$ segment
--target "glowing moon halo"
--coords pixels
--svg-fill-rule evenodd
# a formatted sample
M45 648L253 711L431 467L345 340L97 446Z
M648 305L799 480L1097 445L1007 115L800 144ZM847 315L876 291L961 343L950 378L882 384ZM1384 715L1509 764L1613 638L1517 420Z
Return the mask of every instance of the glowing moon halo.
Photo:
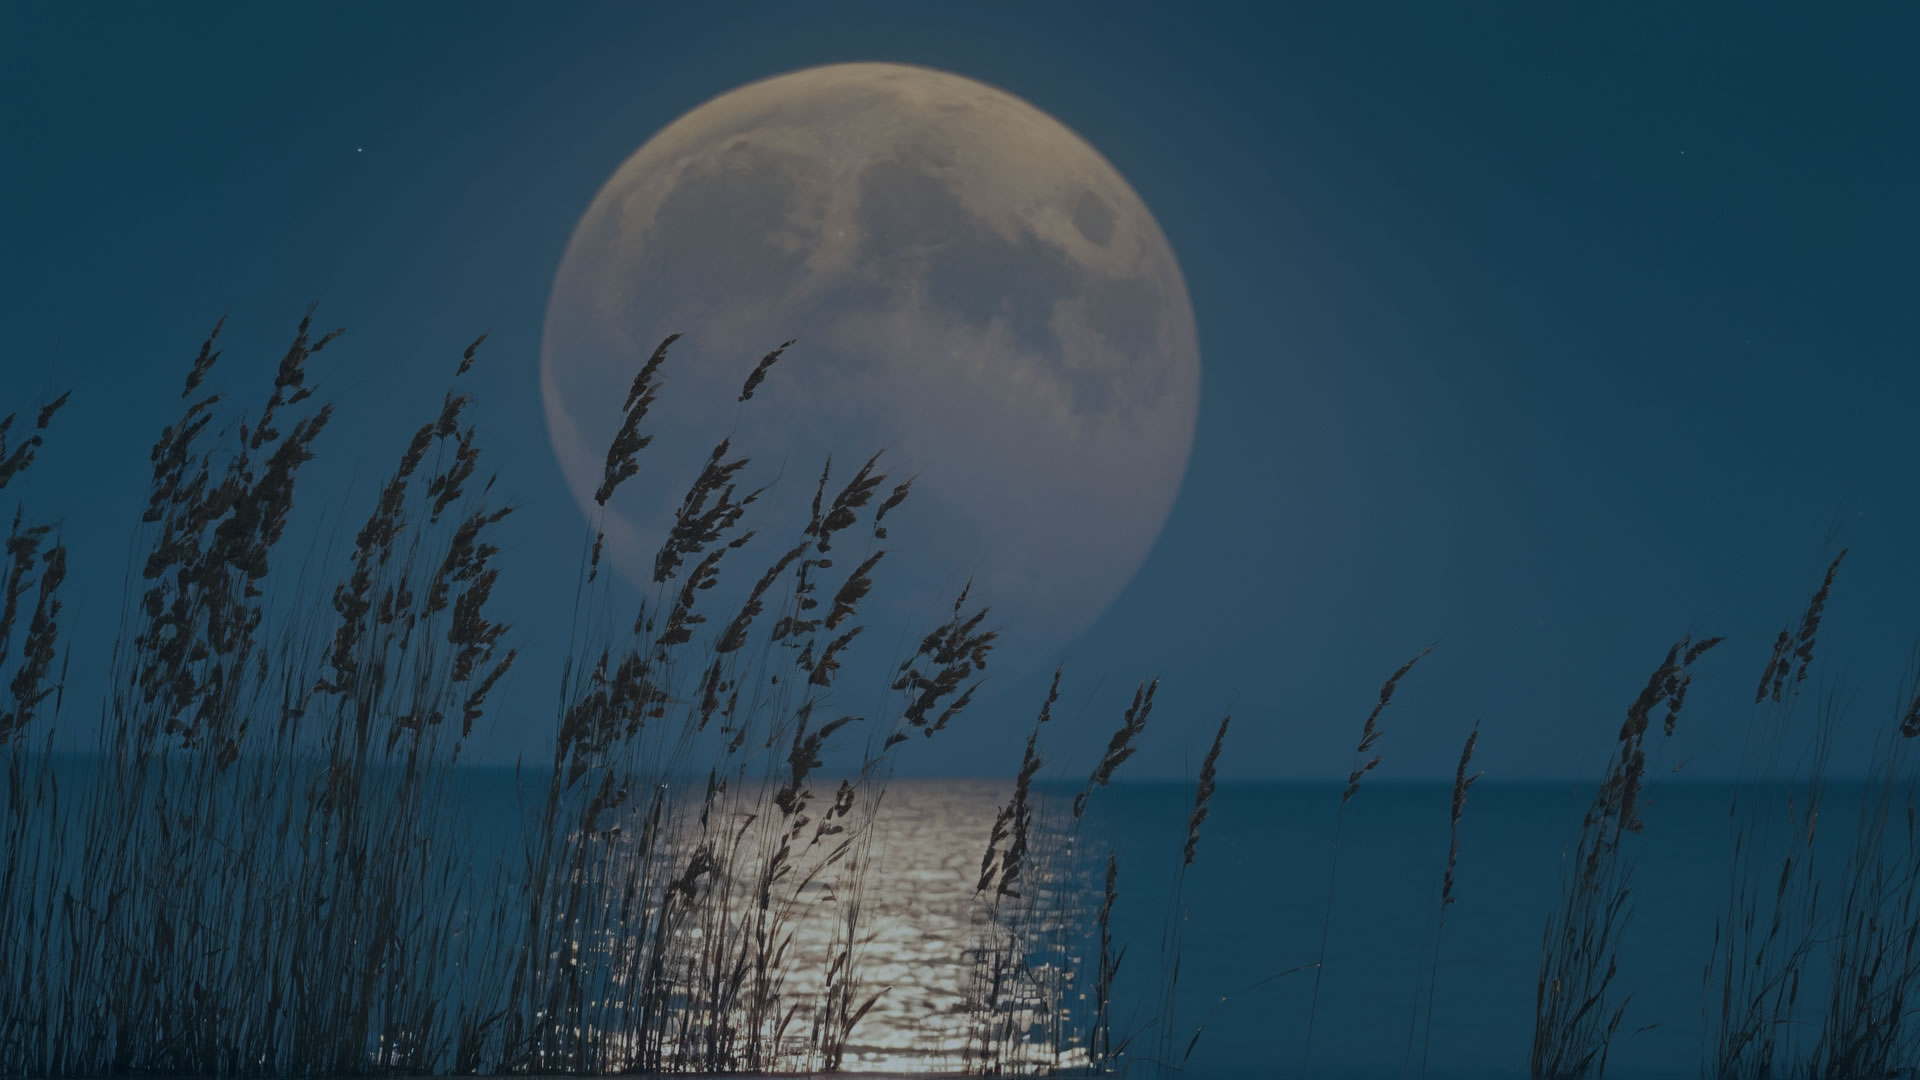
M1193 438L1201 373L1191 305L1173 251L1141 199L1096 151L1051 117L1003 91L951 74L895 64L863 63L810 68L737 88L687 113L645 143L606 183L576 227L555 280L544 327L540 382L550 438L573 495L588 512L627 387L644 358L667 333L684 333L667 360L663 392L644 429L657 437L603 519L610 559L627 578L643 583L686 485L721 435L754 461L752 487L779 472L779 480L749 515L761 552L786 549L804 524L822 461L833 454L832 491L878 449L890 483L916 475L912 498L897 513L868 613L881 600L917 634L968 577L1002 629L1002 667L1041 663L1104 610L1137 570L1160 532L1181 483ZM746 406L735 404L743 377L763 353L791 337L799 341ZM765 559L752 557L733 576L755 577Z

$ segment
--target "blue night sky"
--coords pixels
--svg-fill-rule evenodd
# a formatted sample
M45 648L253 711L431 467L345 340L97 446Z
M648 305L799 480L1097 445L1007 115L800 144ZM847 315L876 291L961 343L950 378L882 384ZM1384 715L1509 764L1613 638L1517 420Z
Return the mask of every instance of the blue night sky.
M544 752L583 529L542 428L536 366L547 294L573 224L618 165L675 117L743 83L819 63L877 59L940 68L1005 89L1057 118L1102 152L1150 206L1180 259L1198 322L1203 368L1198 432L1183 489L1156 548L1116 604L1070 647L1054 758L1075 775L1092 760L1140 676L1163 675L1160 707L1133 776L1190 776L1223 710L1236 716L1224 778L1339 777L1383 678L1435 640L1385 716L1383 777L1448 775L1469 725L1482 722L1477 764L1507 780L1592 775L1645 677L1680 634L1728 636L1702 663L1672 756L1702 776L1731 770L1773 635L1799 612L1838 547L1851 548L1827 613L1814 693L1836 688L1851 705L1840 768L1902 708L1920 615L1920 426L1911 422L1920 391L1920 80L1911 67L1920 15L1905 5L1248 5L1193 11L1135 5L11 5L0 15L0 305L7 327L4 412L76 390L23 494L34 511L63 514L77 584L69 593L76 679L100 677L155 432L175 415L179 381L214 319L229 314L224 364L266 377L308 303L347 334L313 369L342 414L321 443L326 478L355 501L336 524L311 495L294 548L356 527L374 483L439 396L462 346L490 329L474 384L489 461L522 509L507 525L509 580L496 594L526 657L478 748L481 760ZM1010 775L1054 657L995 684L938 755L904 758L906 771Z

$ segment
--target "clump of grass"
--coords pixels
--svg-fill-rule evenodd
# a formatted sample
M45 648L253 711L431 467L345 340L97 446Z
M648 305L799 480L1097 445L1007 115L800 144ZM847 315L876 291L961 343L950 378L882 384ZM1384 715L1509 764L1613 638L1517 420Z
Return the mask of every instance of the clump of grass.
M526 940L508 985L501 1060L515 1071L709 1071L839 1067L852 1030L883 998L860 976L864 877L870 864L871 823L905 730L934 734L966 707L968 679L985 664L995 636L959 596L950 619L927 633L893 685L898 710L880 719L858 774L823 802L812 789L816 772L840 732L867 721L848 713L823 721L845 652L863 628L855 622L885 551L871 550L821 599L834 534L854 526L885 478L872 457L828 500L831 463L821 473L813 513L793 545L767 565L740 606L703 644L704 599L719 579L722 557L744 548L753 534L741 525L759 491L735 495L748 460L729 457L722 439L694 480L652 565L655 592L643 601L625 642L593 627L576 628L576 640L602 640L594 667L568 680L552 778L520 902ZM639 470L633 455L651 440L640 428L673 338L667 338L637 375L607 471L607 494ZM799 969L792 946L803 921L834 919L821 970ZM710 726L720 738L697 800L676 795ZM740 397L749 400L789 342L750 371ZM906 498L902 484L887 509ZM587 953L580 942L608 942Z
M603 531L593 527L544 795L521 857L488 871L472 866L448 784L462 748L519 656L489 602L504 572L495 533L513 508L489 504L471 398L453 389L401 450L333 583L315 597L278 554L334 410L317 399L309 365L339 334L315 334L308 313L252 417L220 419L218 323L186 374L183 412L156 440L143 522L149 531L99 733L102 766L75 813L58 802L47 755L29 761L22 744L60 705L54 666L65 555L49 528L16 515L7 548L0 639L21 623L25 650L0 736L8 761L6 870L0 874L0 940L11 959L0 984L0 1073L16 1075L701 1071L839 1067L852 1032L886 991L865 984L860 959L872 823L905 730L936 734L962 712L995 640L963 595L900 669L892 710L869 721L827 710L884 551L871 550L838 580L826 554L835 536L857 526L885 479L872 458L812 519L731 618L704 610L726 554L746 547L743 519L758 492L735 493L745 463L720 444L689 488L654 565L654 588L631 621L611 619L609 583L596 589ZM597 495L602 506L638 471L670 337L635 377ZM813 783L832 742L863 722L873 731L856 779L818 796ZM827 956L803 959L792 945L803 920L833 921ZM7 481L32 463L41 435L0 447ZM778 349L747 374L742 401L770 374ZM872 520L904 503L910 481L896 485ZM484 335L461 354L454 378L470 372ZM38 415L44 430L65 397Z
M272 960L285 954L291 929L314 925L310 893L286 886L294 857L273 845L290 827L267 794L289 778L272 755L289 743L295 709L279 710L279 724L255 726L253 717L267 713L273 668L298 642L268 622L264 587L270 554L285 532L298 473L327 420L326 408L297 412L306 397L305 365L333 336L311 337L304 321L252 426L243 423L223 454L198 448L218 397L201 395L154 445L154 478L143 519L156 527L142 573L147 584L129 615L132 640L122 639L101 734L106 761L76 809L43 803L33 834L8 852L40 876L34 884L62 901L35 912L0 911L23 968L40 973L40 994L10 996L8 1014L36 1039L8 1045L0 1069L53 1075L119 1069L283 1069L288 1063L270 1052L290 994ZM193 396L214 365L216 328L194 362L181 396ZM53 605L41 605L29 633L44 646L51 641ZM257 811L244 823L231 814L239 800Z
M56 1037L48 1026L52 1003L61 992L61 972L49 962L41 946L45 930L60 918L59 894L52 885L69 856L62 834L49 834L44 824L61 813L60 793L48 753L33 754L32 740L50 748L62 711L65 663L58 679L52 676L62 639L59 617L66 578L66 552L52 523L27 519L24 502L17 504L10 521L0 579L0 676L7 678L5 706L0 706L0 759L5 760L5 798L0 811L0 955L8 960L0 966L0 1072L20 1063L49 1061L57 1048ZM0 418L0 491L31 467L55 415L70 397L64 393L39 409L32 434L10 446L7 440L16 416ZM5 661L23 613L26 617L20 659L9 670Z
M100 706L99 769L89 783L63 790L48 751L68 712L63 604L75 578L56 523L14 510L0 567L0 748L5 780L0 826L0 1076L762 1072L842 1069L860 1023L892 1003L865 965L875 823L898 755L949 728L980 689L997 636L965 588L881 687L876 709L845 702L871 596L887 575L886 520L912 493L871 458L837 484L824 464L809 515L760 558L748 462L721 439L685 488L637 604L625 607L599 573L605 533L598 519L586 531L549 763L526 770L531 812L524 847L495 866L477 865L459 821L452 771L521 655L493 605L510 505L493 501L471 397L460 390L486 335L462 351L449 389L405 444L340 558L291 567L283 550L310 502L308 469L334 428L310 371L340 332L317 333L308 312L251 412L226 411L217 322L184 377L180 413L153 441L137 558ZM1812 735L1806 791L1787 802L1777 875L1762 818L1734 804L1734 883L1705 974L1713 1075L1889 1076L1920 1059L1920 845L1910 741L1920 736L1920 691L1910 687L1876 756L1843 878L1823 906L1813 849L1839 695L1826 694ZM979 1073L1188 1067L1212 1010L1181 1045L1176 1016L1187 894L1230 720L1222 720L1200 769L1166 914L1153 1018L1129 1034L1116 1033L1118 856L1083 851L1082 821L1140 744L1159 686L1143 681L1085 784L1060 806L1040 781L1043 733L1059 696L1057 670L978 868L981 915L963 1067ZM1616 984L1652 737L1673 734L1699 657L1720 642L1679 640L1629 708L1543 935L1530 1066L1536 1077L1598 1076L1631 999ZM1812 664L1839 557L1797 621L1779 634L1757 689L1776 751ZM666 338L635 375L595 495L603 508L637 476L674 337ZM1389 676L1363 726L1336 819L1318 961L1324 971L1344 809L1379 762L1382 711L1428 647ZM1457 761L1425 1016L1429 1048L1441 937L1454 890L1477 725ZM31 430L0 419L0 490L33 467L67 394L38 407ZM747 370L737 400L751 402L792 341ZM743 599L722 609L716 587L757 556ZM858 759L854 777L821 779L836 751ZM1151 1058L1130 1050L1151 1029Z
M1543 934L1530 1065L1533 1077L1560 1080L1603 1073L1610 1043L1624 1017L1631 995L1616 997L1612 985L1618 970L1618 942L1629 921L1633 857L1621 847L1626 835L1641 832L1640 801L1647 769L1646 739L1656 711L1665 710L1661 728L1669 737L1674 731L1690 685L1692 664L1722 640L1715 638L1694 642L1686 636L1670 648L1628 711L1601 782L1584 818L1569 875L1563 881L1561 907L1549 917Z
M1838 706L1832 697L1823 701L1812 737L1804 794L1775 806L1743 776L1728 808L1732 824L1729 888L1725 912L1716 919L1709 959L1703 974L1704 1037L1708 1042L1706 1069L1718 1079L1768 1074L1797 1057L1795 1013L1804 976L1816 956L1821 919L1816 840L1825 791L1825 762ZM1842 550L1829 566L1794 628L1791 624L1778 635L1756 690L1755 705L1770 714L1749 727L1742 757L1751 768L1768 774L1779 767L1787 730L1812 660L1821 619L1846 552ZM1756 733L1767 739L1756 761Z
M1915 823L1915 787L1907 735L1899 732L1878 747L1863 797L1837 909L1825 933L1828 992L1820 1012L1818 1032L1805 1058L1804 1074L1817 1077L1895 1076L1912 1070L1920 1059L1920 1026L1914 1020L1914 1003L1920 1000L1920 830ZM1904 835L1896 840L1890 833L1901 826L1896 811L1904 803Z
M1743 782L1730 809L1734 825L1727 911L1716 923L1713 949L1704 974L1706 1071L1719 1078L1779 1073L1824 1078L1902 1075L1920 1060L1920 1036L1909 1004L1920 989L1920 896L1916 896L1920 856L1913 810L1915 781L1907 744L1920 730L1911 718L1920 710L1920 699L1896 711L1895 725L1874 747L1847 858L1836 879L1822 869L1831 859L1815 846L1825 795L1827 754L1843 712L1841 695L1829 690L1822 697L1803 757L1804 789L1778 804ZM1786 747L1789 722L1811 663L1822 617L1845 552L1834 558L1797 622L1779 634L1755 696L1771 720L1752 727L1767 738L1754 769L1775 769ZM1896 839L1899 806L1906 806L1905 839Z

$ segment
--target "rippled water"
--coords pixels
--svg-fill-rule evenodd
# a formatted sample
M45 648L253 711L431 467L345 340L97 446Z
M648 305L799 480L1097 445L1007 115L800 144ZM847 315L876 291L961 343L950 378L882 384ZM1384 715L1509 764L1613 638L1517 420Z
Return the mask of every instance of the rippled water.
M1590 790L1571 786L1475 786L1464 823L1457 895L1436 946L1438 896L1447 848L1448 785L1376 785L1348 805L1341 831L1311 1056L1303 1055L1316 988L1311 970L1248 986L1315 958L1327 907L1337 786L1226 786L1220 790L1183 892L1184 927L1170 1049L1177 1056L1200 1029L1185 1076L1387 1077L1425 1074L1436 1077L1522 1077L1527 1071L1542 926L1558 896L1564 849L1573 841ZM893 986L856 1030L849 1070L923 1072L960 1069L969 973L964 951L978 942L981 903L972 893L985 836L1006 786L972 781L905 781L888 789L867 901L873 916L865 957L869 978ZM1634 996L1611 1052L1609 1075L1636 1078L1698 1076L1702 1050L1703 971L1728 880L1728 788L1690 784L1652 791L1618 987ZM1115 1013L1116 1038L1135 1033L1136 1058L1151 1057L1159 1044L1157 1001L1166 969L1162 949L1192 790L1180 785L1120 785L1101 792L1079 841L1085 855L1117 851L1121 899L1115 910L1115 939L1128 947ZM1833 824L1828 864L1837 869L1850 842L1858 791L1830 790L1823 819ZM1430 976L1434 979L1431 1034L1425 1017Z
M886 792L877 824L875 858L866 898L868 916L862 952L862 972L871 985L889 987L854 1032L845 1067L849 1071L909 1070L958 1062L966 1032L965 997L972 968L966 957L981 933L980 907L974 893L982 852L997 805L1007 794L1007 786L967 780L942 782L895 782ZM817 958L825 955L817 939L811 944Z

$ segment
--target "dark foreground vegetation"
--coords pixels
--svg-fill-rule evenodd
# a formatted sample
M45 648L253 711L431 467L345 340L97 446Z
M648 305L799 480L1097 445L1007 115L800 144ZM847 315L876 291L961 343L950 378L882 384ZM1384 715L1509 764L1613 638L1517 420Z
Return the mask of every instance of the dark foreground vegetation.
M453 768L517 656L489 598L503 571L496 531L513 508L494 502L461 390L481 342L450 363L454 386L403 446L373 505L353 516L351 547L330 566L283 557L296 492L335 415L309 382L309 364L339 333L315 336L308 316L253 410L234 414L205 386L219 359L217 325L186 373L179 416L160 430L108 682L96 701L69 686L61 598L74 582L114 580L108 567L71 578L59 531L24 505L12 515L0 580L0 765L0 1076L735 1072L833 1070L884 989L864 978L862 946L874 823L896 760L959 722L986 671L996 634L964 590L890 673L890 708L865 718L834 707L836 680L862 645L862 611L885 555L886 517L912 494L870 459L854 470L822 468L807 522L748 522L753 492L723 438L687 486L637 610L618 610L598 531L588 528L566 622L568 658L521 851L498 865L474 860L452 806ZM1920 925L1910 743L1920 729L1920 699L1888 731L1839 895L1821 892L1812 852L1835 706L1816 717L1805 792L1786 807L1743 795L1730 810L1730 894L1701 986L1711 1035L1701 1067L1714 1077L1887 1077L1920 1060ZM1158 684L1141 683L1097 765L1068 807L1035 797L1059 672L1026 741L1009 800L985 829L962 1068L982 1074L1181 1068L1212 1017L1176 1015L1187 870L1199 855L1230 720L1221 719L1199 773L1183 848L1141 874L1176 876L1153 968L1154 1020L1118 1031L1113 991L1130 943L1115 940L1112 915L1129 872L1082 827L1151 720ZM1543 937L1531 1069L1536 1077L1600 1076L1632 995L1616 956L1632 915L1633 847L1646 775L1681 716L1693 670L1720 642L1680 640L1631 704ZM1757 777L1799 749L1793 719L1838 559L1796 623L1781 633L1758 689L1748 762ZM674 337L638 365L596 497L602 506L638 472ZM68 398L0 422L0 489L33 464ZM1378 763L1385 709L1424 651L1388 676L1362 725L1342 808ZM1432 884L1441 928L1453 902L1476 731L1456 763L1445 878ZM739 605L719 610L714 586L751 552L748 526L790 534L774 559L744 569ZM71 725L98 739L93 781L62 786L51 749ZM1323 918L1316 953L1290 972L1250 972L1243 992L1290 973L1318 980L1331 919ZM777 370L778 349L742 372L741 402ZM829 751L859 762L847 780L819 780ZM803 926L831 943L822 960L792 947ZM1330 914L1340 874L1338 824L1327 864ZM1441 980L1437 937L1425 1012ZM1299 1070L1314 1064L1311 1017Z
M862 900L876 814L896 757L954 724L982 678L996 636L963 591L891 674L893 710L873 719L828 711L884 551L884 520L911 492L866 464L820 473L811 512L733 610L706 610L727 556L744 548L752 502L723 439L687 487L637 611L615 612L599 532L585 536L550 761L521 855L499 866L475 865L448 797L453 767L517 656L489 601L502 570L494 534L513 508L493 502L459 380L477 360L478 340L452 365L455 386L409 440L336 566L291 565L281 556L301 479L335 416L309 383L309 364L338 334L315 335L308 316L252 412L230 417L206 384L218 360L218 325L186 372L180 415L155 440L138 558L99 711L98 776L75 792L56 778L54 734L88 713L67 695L60 597L71 586L58 531L16 514L8 539L0 646L10 657L7 709L0 723L7 775L0 913L0 1074L37 1076L771 1071L837 1068L851 1032L883 992L861 978ZM1045 998L1061 968L1029 962L1033 926L997 912L982 928L982 993L969 1060L984 1070L1025 1062L1036 1010L1054 1060L1084 1055L1092 1026ZM1044 843L1025 799L1031 771L994 829L980 883L989 905L1065 894L1030 882L1061 852ZM672 337L638 367L595 499L602 505L638 472ZM1 484L33 464L64 397L0 446ZM1145 687L1090 790L1106 783L1146 720L1153 691ZM804 967L793 944L803 921L825 926L832 945L819 969ZM830 747L857 748L855 776L819 787L815 778ZM746 403L781 356L777 349L742 375ZM1194 813L1188 860L1211 792L1215 748ZM1047 933L1057 946L1074 927L1055 921Z

